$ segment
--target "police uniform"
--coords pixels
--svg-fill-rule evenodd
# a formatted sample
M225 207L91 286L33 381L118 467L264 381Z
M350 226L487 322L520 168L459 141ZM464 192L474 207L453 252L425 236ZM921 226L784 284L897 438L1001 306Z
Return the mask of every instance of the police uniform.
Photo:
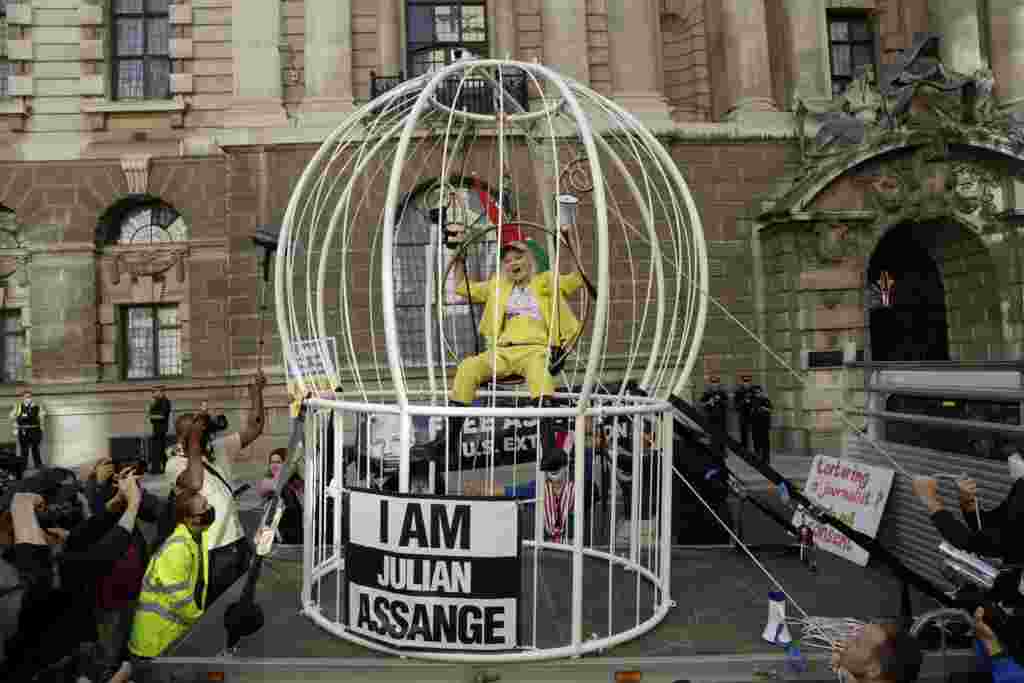
M16 405L10 416L15 421L18 439L21 450L21 456L26 466L30 454L37 469L41 469L43 465L40 448L43 435L43 422L45 418L45 411L39 404L22 402Z
M720 387L718 377L713 377L710 384L701 397L700 402L710 427L712 440L712 449L717 457L724 457L725 453L724 444L727 428L727 418L728 394Z

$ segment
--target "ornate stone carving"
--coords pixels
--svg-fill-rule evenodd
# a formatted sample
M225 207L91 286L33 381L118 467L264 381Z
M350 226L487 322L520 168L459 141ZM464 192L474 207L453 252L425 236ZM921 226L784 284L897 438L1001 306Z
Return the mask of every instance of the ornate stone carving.
M868 198L879 213L881 222L918 221L947 216L954 212L966 217L973 217L984 233L1001 230L1000 208L1001 179L997 172L976 164L947 161L933 162L935 149L921 148L909 158L887 164L883 172L860 177L866 186Z
M939 35L925 34L890 67L884 68L877 83L870 67L862 68L848 90L830 109L815 111L799 100L794 103L805 173L812 172L824 164L847 161L869 149L911 139L944 144L951 142L977 140L1004 145L1017 153L1024 151L1024 115L1016 113L1000 113L993 100L994 79L991 69L985 68L968 75L947 71L939 58ZM818 120L822 125L813 139L807 139L806 126L808 119Z
M865 249L869 248L872 237L863 222L838 219L822 219L806 224L796 224L794 240L798 256L805 265L817 268L835 265L864 253Z
M185 278L184 259L187 253L181 249L172 250L164 249L149 249L142 251L118 254L114 256L111 275L112 283L116 285L120 283L121 275L126 272L131 275L133 283L143 276L159 278L172 268L176 266L176 276L178 283L183 283Z
M132 155L121 157L121 163L122 169L125 176L128 188L130 194L146 194L148 189L148 175L150 159L150 155Z

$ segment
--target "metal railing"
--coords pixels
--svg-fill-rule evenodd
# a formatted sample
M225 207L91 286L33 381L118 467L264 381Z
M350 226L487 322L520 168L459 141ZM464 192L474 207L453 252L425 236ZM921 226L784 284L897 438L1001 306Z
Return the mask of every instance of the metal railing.
M499 111L497 88L491 80L482 78L451 78L445 80L436 91L437 100L443 105L459 110L477 114L492 115ZM525 73L510 73L506 71L501 76L500 81L505 91L505 96L510 98L525 110L529 110L528 80ZM375 72L371 72L370 97L374 99L402 84L407 79L403 71L396 76L378 76ZM504 110L514 113L507 103Z

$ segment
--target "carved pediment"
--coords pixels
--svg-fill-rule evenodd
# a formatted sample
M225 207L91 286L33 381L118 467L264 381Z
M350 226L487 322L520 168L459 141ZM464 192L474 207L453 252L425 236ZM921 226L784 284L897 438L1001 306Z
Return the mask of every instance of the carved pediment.
M946 69L939 57L939 35L926 33L916 39L913 46L893 64L882 69L877 79L872 67L862 67L845 93L824 110L811 110L802 100L794 103L805 174L823 166L856 156L873 147L882 147L902 140L928 138L940 143L981 140L998 144L1018 153L1024 152L1024 115L999 112L993 99L994 77L991 69L985 68L971 74L959 74ZM819 122L820 126L813 138L807 135L808 120Z

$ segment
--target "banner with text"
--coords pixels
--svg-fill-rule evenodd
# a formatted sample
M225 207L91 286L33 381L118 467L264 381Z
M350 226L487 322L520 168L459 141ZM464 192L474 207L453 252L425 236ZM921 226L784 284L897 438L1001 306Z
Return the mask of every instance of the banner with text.
M817 454L813 460L804 491L807 498L821 506L850 527L875 538L892 486L894 474L893 470ZM808 524L815 527L815 545L865 567L869 558L868 552L831 527L808 520ZM804 523L803 514L799 511L794 515L793 524L798 527Z
M507 650L517 648L518 604L521 591L520 540L517 503L513 500L387 495L354 489L349 493L348 538L346 549L346 571L349 629L356 633L400 648L481 651Z

